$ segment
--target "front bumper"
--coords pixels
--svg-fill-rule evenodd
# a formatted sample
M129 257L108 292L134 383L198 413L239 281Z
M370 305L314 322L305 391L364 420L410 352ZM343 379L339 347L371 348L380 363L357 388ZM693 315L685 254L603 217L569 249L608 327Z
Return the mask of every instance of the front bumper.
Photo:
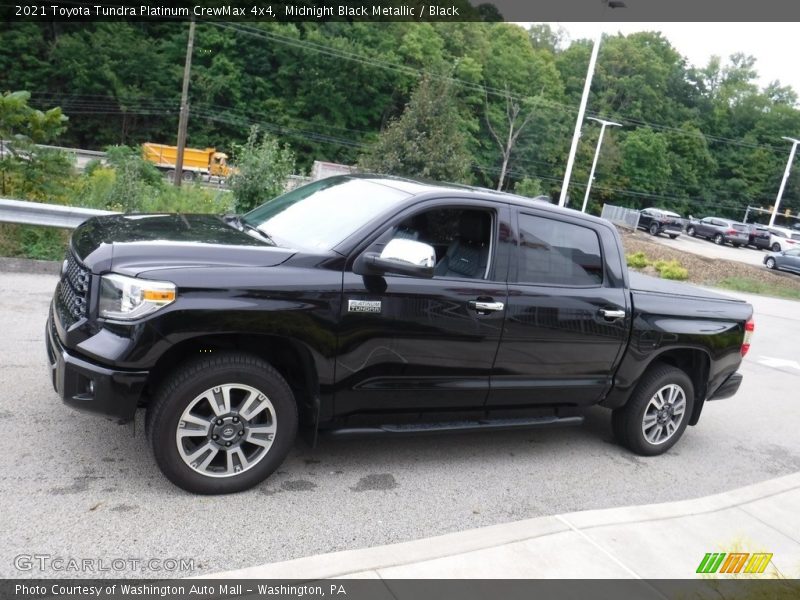
M729 398L736 394L741 384L743 377L739 372L734 372L726 379L708 399L709 401Z
M110 369L71 354L69 350L63 346L56 331L51 310L47 323L45 336L48 360L54 389L68 406L81 410L99 414L124 421L132 419L147 381L149 371L123 371Z

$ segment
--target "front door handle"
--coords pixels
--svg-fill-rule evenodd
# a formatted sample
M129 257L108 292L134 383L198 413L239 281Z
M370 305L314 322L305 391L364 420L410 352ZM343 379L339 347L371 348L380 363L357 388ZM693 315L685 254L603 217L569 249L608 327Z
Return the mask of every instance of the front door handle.
M617 320L625 317L627 313L623 310L619 309L600 309L600 314L607 320Z
M479 301L473 300L468 302L469 308L474 310L478 312L483 312L502 311L504 308L504 302Z

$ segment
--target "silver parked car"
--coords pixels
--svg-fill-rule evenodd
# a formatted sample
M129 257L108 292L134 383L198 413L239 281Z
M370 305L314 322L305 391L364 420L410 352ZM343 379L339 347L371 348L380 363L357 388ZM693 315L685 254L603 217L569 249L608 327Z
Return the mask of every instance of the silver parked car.
M708 239L719 245L723 245L729 243L736 247L747 245L749 241L749 227L745 224L737 222L732 220L713 217L707 217L699 221L691 221L687 227L687 232L690 237L703 237Z
M767 255L764 259L765 266L770 269L776 269L789 271L800 274L800 248L795 248L779 252L774 252Z

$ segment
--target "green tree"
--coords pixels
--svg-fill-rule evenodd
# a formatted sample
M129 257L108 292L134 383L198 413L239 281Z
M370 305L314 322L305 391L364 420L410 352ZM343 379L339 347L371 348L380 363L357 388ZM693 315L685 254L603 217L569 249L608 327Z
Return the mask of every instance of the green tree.
M13 184L14 193L26 199L34 199L43 200L60 188L60 182L70 173L71 165L64 155L58 152L38 148L36 144L51 141L65 130L67 118L58 107L43 111L35 109L29 105L30 93L26 91L4 92L0 97L0 193L5 195Z
M663 193L669 191L671 172L668 154L668 145L663 135L641 127L629 133L621 144L622 163L620 167L620 177L629 189L634 189L646 192Z
M471 158L467 148L467 137L459 126L460 118L452 84L448 78L427 75L422 77L402 115L390 124L377 140L360 158L359 167L364 170L397 175L447 181L464 182L469 180Z
M294 154L285 146L280 146L278 140L266 133L260 134L258 127L253 126L245 144L236 146L233 151L237 171L228 179L228 184L234 195L236 211L240 213L246 212L284 192L287 178L294 171L295 161Z

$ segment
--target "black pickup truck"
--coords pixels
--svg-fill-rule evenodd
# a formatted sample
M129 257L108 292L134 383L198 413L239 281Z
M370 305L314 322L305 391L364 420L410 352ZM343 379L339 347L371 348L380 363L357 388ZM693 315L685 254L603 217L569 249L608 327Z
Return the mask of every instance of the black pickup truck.
M328 178L291 191L241 216L167 214L110 216L90 219L74 231L45 329L53 386L68 405L126 421L144 406L147 434L160 469L176 485L197 493L232 493L258 484L281 464L301 427L311 435L370 436L527 427L580 423L584 408L598 404L613 410L612 431L621 444L642 455L662 454L680 438L687 425L696 425L706 400L731 397L740 385L739 367L753 329L751 305L689 286L628 273L618 231L607 221L512 195L471 188L365 175Z

